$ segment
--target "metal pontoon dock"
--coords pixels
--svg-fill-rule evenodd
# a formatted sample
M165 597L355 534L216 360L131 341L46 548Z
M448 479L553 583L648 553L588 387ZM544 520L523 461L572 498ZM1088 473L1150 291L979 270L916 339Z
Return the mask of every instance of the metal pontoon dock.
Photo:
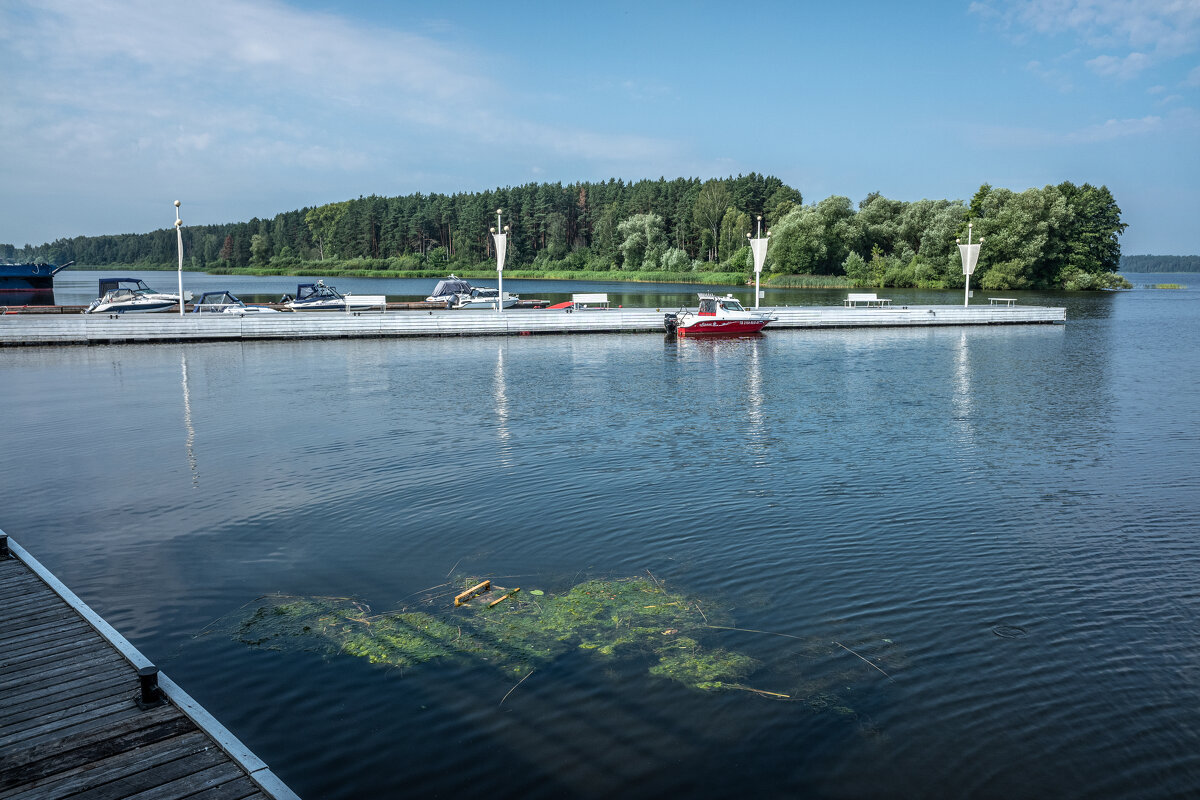
M243 316L159 313L123 315L72 315L40 314L0 316L0 346L65 344L70 345L196 341L242 341L281 339L370 338L421 336L501 335L664 332L663 316L676 308L612 308L575 310L463 310L320 312L267 314ZM779 317L766 328L767 333L783 329L910 327L1064 323L1066 308L1058 307L991 304L966 306L911 306L855 307L802 306L763 308Z
M0 799L21 800L75 796L114 798L142 797L163 800L188 797L295 800L297 796L237 739L41 565L0 531Z

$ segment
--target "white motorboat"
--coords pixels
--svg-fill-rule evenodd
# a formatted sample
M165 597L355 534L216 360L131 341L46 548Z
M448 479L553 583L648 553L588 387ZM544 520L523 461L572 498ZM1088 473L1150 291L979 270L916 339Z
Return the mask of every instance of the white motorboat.
M385 296L341 294L333 287L325 285L321 279L314 284L299 284L294 298L286 294L281 302L292 311L349 311L355 309L363 309L380 306L386 304Z
M457 303L452 307L460 309L495 309L500 298L500 293L498 289L486 287L473 287L469 294L459 294ZM519 296L504 292L502 303L502 308L511 308L519 302Z
M277 309L254 305L248 305L227 291L204 292L193 307L193 313L221 314L242 316L266 313L279 313Z
M721 297L707 293L699 293L699 308L695 311L685 309L664 315L664 324L668 333L676 333L680 336L715 335L740 335L756 333L777 317L773 314L746 310L731 294Z
M440 280L431 295L426 298L426 302L444 303L448 309L496 309L500 294L499 289L488 287L474 287L468 282L451 274L448 278ZM518 304L520 297L505 292L502 304L504 308L510 308Z
M133 278L106 278L99 281L100 296L90 304L84 313L133 313L163 311L178 307L181 301L178 294L156 292L141 280ZM186 290L183 296L184 302L192 300L192 292Z
M464 293L469 294L472 288L468 282L451 274L448 278L439 281L431 295L426 298L426 302L432 302L447 303L450 308L457 302L459 295Z

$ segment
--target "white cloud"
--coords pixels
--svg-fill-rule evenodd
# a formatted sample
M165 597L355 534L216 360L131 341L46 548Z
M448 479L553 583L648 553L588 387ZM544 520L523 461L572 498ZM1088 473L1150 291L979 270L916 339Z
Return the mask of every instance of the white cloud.
M0 5L0 45L10 52L5 131L19 136L7 145L26 145L47 154L66 149L90 148L93 160L107 160L141 141L141 158L203 152L230 163L265 159L280 166L301 165L314 169L364 169L378 153L363 152L379 127L392 130L398 143L433 136L442 147L451 142L501 144L518 149L544 148L579 159L624 159L671 151L668 143L644 137L592 132L518 118L509 111L522 101L495 81L482 57L399 29L361 25L338 16L293 8L273 0L213 0L199 4L154 2L150 0L43 0ZM55 121L66 117L83 122L56 129ZM22 131L12 129L14 115L24 120ZM23 62L37 67L9 68Z
M1200 65L1192 69L1184 81L1184 85L1191 87L1200 87Z
M1104 142L1122 138L1143 136L1154 133L1162 129L1163 121L1161 117L1155 116L1148 116L1137 119L1110 119L1103 123L1090 126L1067 134L1063 137L1064 141L1074 143L1087 143Z
M1073 88L1073 84L1070 78L1060 70L1044 66L1041 62L1035 60L1027 63L1026 70L1033 74L1045 83L1062 93L1069 93Z
M1115 77L1121 80L1129 80L1151 65L1149 57L1142 53L1134 52L1122 58L1108 55L1099 56L1086 62L1087 67L1100 76Z
M1136 119L1112 119L1072 131L1061 132L1029 127L1005 126L982 126L972 130L972 137L985 145L995 148L1039 148L1102 143L1127 138L1145 137L1166 129L1163 118L1154 115Z
M1195 0L977 0L968 7L971 12L1001 26L1019 39L1034 35L1050 37L1071 33L1094 51L1124 52L1124 55L1099 55L1086 63L1098 74L1122 79L1132 77L1152 64L1192 53L1200 48L1200 3Z
M1079 34L1095 48L1122 46L1140 50L1148 49L1170 56L1193 52L1198 46L1197 34L1200 30L1200 4L1192 0L989 0L971 3L970 10L1018 31L1026 30L1046 35L1051 35L1069 31Z

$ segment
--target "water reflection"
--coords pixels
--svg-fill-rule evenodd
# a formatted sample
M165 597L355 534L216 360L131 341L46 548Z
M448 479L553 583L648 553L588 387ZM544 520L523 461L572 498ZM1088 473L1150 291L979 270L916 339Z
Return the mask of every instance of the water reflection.
M501 466L508 468L513 467L512 450L508 389L505 368L505 345L501 344L498 349L496 365L493 375L493 389L494 411L496 419L498 440L500 445Z
M965 328L961 333L954 349L954 391L952 399L953 416L959 443L965 445L970 449L974 448L975 437L976 433L971 411L974 401L972 394L972 380L967 335Z
M193 425L188 382L187 357L185 350L181 355L181 379L186 437L185 444L191 477L192 488L198 488L198 479L197 464L194 447L195 433Z
M747 435L760 453L760 465L761 463L761 451L765 450L766 427L764 411L764 395L762 369L762 340L755 340L747 343L747 418L748 422Z

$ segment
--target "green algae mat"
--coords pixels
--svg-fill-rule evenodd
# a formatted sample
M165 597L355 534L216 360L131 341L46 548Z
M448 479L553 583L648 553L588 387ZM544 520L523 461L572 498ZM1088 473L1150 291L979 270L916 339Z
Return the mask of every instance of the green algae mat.
M277 649L316 650L368 659L372 663L408 668L439 661L458 660L489 667L517 679L571 651L586 651L601 659L642 658L650 674L700 691L743 690L774 699L803 701L813 708L853 713L830 687L847 684L856 670L860 681L867 664L879 680L891 678L881 665L893 654L890 640L875 637L852 648L840 643L797 642L799 658L834 659L839 647L861 660L816 682L785 680L751 656L715 645L712 641L728 631L784 636L732 627L726 615L714 606L670 589L653 577L584 581L557 595L537 589L513 590L495 587L457 607L447 598L444 611L402 610L375 614L365 605L352 599L272 595L261 598L230 626L236 639L246 644ZM477 585L478 578L464 579L456 592ZM777 685L747 685L750 676L766 680Z

